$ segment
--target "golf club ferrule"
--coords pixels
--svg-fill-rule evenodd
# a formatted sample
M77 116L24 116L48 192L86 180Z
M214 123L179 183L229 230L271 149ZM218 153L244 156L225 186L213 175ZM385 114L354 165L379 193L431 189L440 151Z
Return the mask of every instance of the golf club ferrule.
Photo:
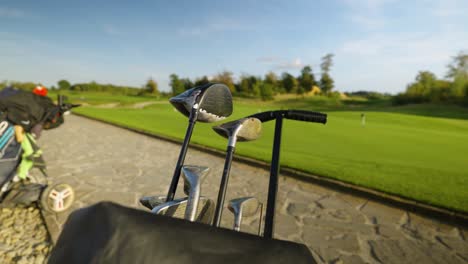
M242 128L243 126L243 124L239 124L241 125L237 126L233 134L234 136L229 137L228 140L228 147L232 147L234 148L237 142L237 135Z

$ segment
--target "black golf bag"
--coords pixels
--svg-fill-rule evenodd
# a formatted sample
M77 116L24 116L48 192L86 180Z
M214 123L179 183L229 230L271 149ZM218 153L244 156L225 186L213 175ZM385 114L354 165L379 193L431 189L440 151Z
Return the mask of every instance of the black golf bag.
M180 264L199 263L211 264L254 263L311 264L315 263L314 259L306 246L292 242L273 239L268 239L249 234L189 221L153 214L107 202L103 202L92 206L78 210L72 213L66 223L57 243L52 252L49 263L67 263L71 264L94 263L159 263L163 264L176 263Z
M67 104L63 103L63 97L59 96L57 105L48 97L39 96L32 93L18 90L9 87L0 91L0 200L2 206L29 205L34 202L41 201L41 207L49 211L58 212L66 210L73 203L74 195L72 188L66 184L57 184L53 186L48 185L45 162L42 157L42 152L34 140L39 137L42 128L48 129L57 127L63 123L63 113L76 105ZM29 169L37 168L43 173L40 175L29 175ZM66 199L62 195L58 201L55 196L58 192L68 195ZM19 134L22 140L18 139Z

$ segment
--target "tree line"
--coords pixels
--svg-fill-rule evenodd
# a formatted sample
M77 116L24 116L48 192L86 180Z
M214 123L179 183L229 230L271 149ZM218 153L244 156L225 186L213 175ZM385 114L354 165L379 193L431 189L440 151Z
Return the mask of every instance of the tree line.
M203 76L192 80L189 78L181 78L175 73L170 75L170 85L172 94L178 94L190 88L212 82L220 82L226 84L229 88L232 94L236 96L256 98L260 98L264 100L268 100L273 99L274 95L279 94L291 93L301 95L312 91L315 86L319 93L330 94L334 86L334 82L330 74L330 70L333 63L333 54L328 54L322 57L321 70L321 77L318 81L314 74L311 66L307 65L302 68L299 76L294 76L288 72L284 72L279 76L270 70L264 77L246 74L242 74L237 81L233 78L233 73L228 71L223 71L210 78Z
M58 80L57 85L53 85L48 89L55 90L85 92L108 92L114 94L128 95L132 96L149 95L160 95L157 82L151 78L150 78L143 87L122 86L110 84L101 84L96 82L82 83L71 84L68 80ZM0 83L0 89L3 89L4 87L11 86L21 90L32 91L36 86L41 85L40 83L28 82L10 82L4 81Z
M429 71L420 71L417 75L414 82L407 84L406 91L395 96L393 100L395 104L424 103L430 102L433 103L453 103L468 106L468 53L460 52L455 56L453 57L451 62L447 67L447 72L444 79L437 78L435 74Z
M271 71L264 76L257 76L246 74L242 74L239 78L235 79L233 73L228 71L223 71L211 77L205 76L200 77L193 80L189 78L183 78L174 73L169 76L170 82L171 94L173 95L181 93L188 89L211 82L220 82L226 84L235 96L255 98L261 98L265 100L273 99L274 95L279 94L296 94L301 96L315 89L314 93L321 93L327 95L331 93L334 87L334 81L330 75L330 71L333 64L333 54L328 54L321 58L320 66L321 70L320 78L317 80L311 66L307 65L301 69L299 76L295 76L287 72L283 72L280 76ZM96 82L82 83L71 84L68 80L61 80L55 85L49 88L53 89L86 92L110 92L115 94L132 95L155 95L166 94L158 89L158 84L155 80L150 78L143 87L120 86L111 84L100 84ZM18 89L31 90L38 84L30 82L4 82L0 84L0 89L10 84Z

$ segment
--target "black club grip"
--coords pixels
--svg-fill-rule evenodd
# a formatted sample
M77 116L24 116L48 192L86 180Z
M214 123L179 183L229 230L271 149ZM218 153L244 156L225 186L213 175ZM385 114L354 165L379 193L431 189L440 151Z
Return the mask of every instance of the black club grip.
M263 112L251 115L250 117L259 119L262 123L265 122L270 121L276 119L276 115L278 111L265 111L267 112Z
M314 122L319 123L326 124L327 120L327 115L322 113L309 111L301 110L286 110L284 114L284 117L288 119L296 120L301 121Z

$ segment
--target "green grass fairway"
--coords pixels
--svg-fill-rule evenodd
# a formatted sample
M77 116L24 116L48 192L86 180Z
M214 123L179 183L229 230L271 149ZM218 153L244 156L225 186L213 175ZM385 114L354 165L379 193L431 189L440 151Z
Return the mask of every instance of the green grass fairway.
M87 105L100 105L110 103L115 103L123 106L141 102L155 101L153 100L157 99L153 96L134 96L118 94L114 94L107 92L86 92L64 91L51 91L48 96L55 100L58 94L65 95L71 102Z
M229 120L243 117L256 112L277 109L297 108L322 111L328 114L328 124L324 125L287 120L283 123L283 133L281 161L283 165L328 177L394 194L442 207L468 212L468 121L462 118L467 117L468 109L456 108L453 112L458 119L453 118L427 117L432 111L439 112L432 107L412 109L372 106L358 107L327 100L313 99L302 101L295 100L267 103L243 100L235 102L233 115ZM183 138L188 121L168 103L149 106L144 109L118 108L108 109L89 107L78 108L76 112L112 122L179 139ZM274 126L274 121L264 124L263 137L255 142L238 143L236 153L242 155L266 161L270 161ZM193 136L192 142L224 150L226 145L226 140L218 136L211 129L212 124L197 123ZM360 114L365 110L367 123L365 127L361 126ZM446 110L443 116L451 116Z

